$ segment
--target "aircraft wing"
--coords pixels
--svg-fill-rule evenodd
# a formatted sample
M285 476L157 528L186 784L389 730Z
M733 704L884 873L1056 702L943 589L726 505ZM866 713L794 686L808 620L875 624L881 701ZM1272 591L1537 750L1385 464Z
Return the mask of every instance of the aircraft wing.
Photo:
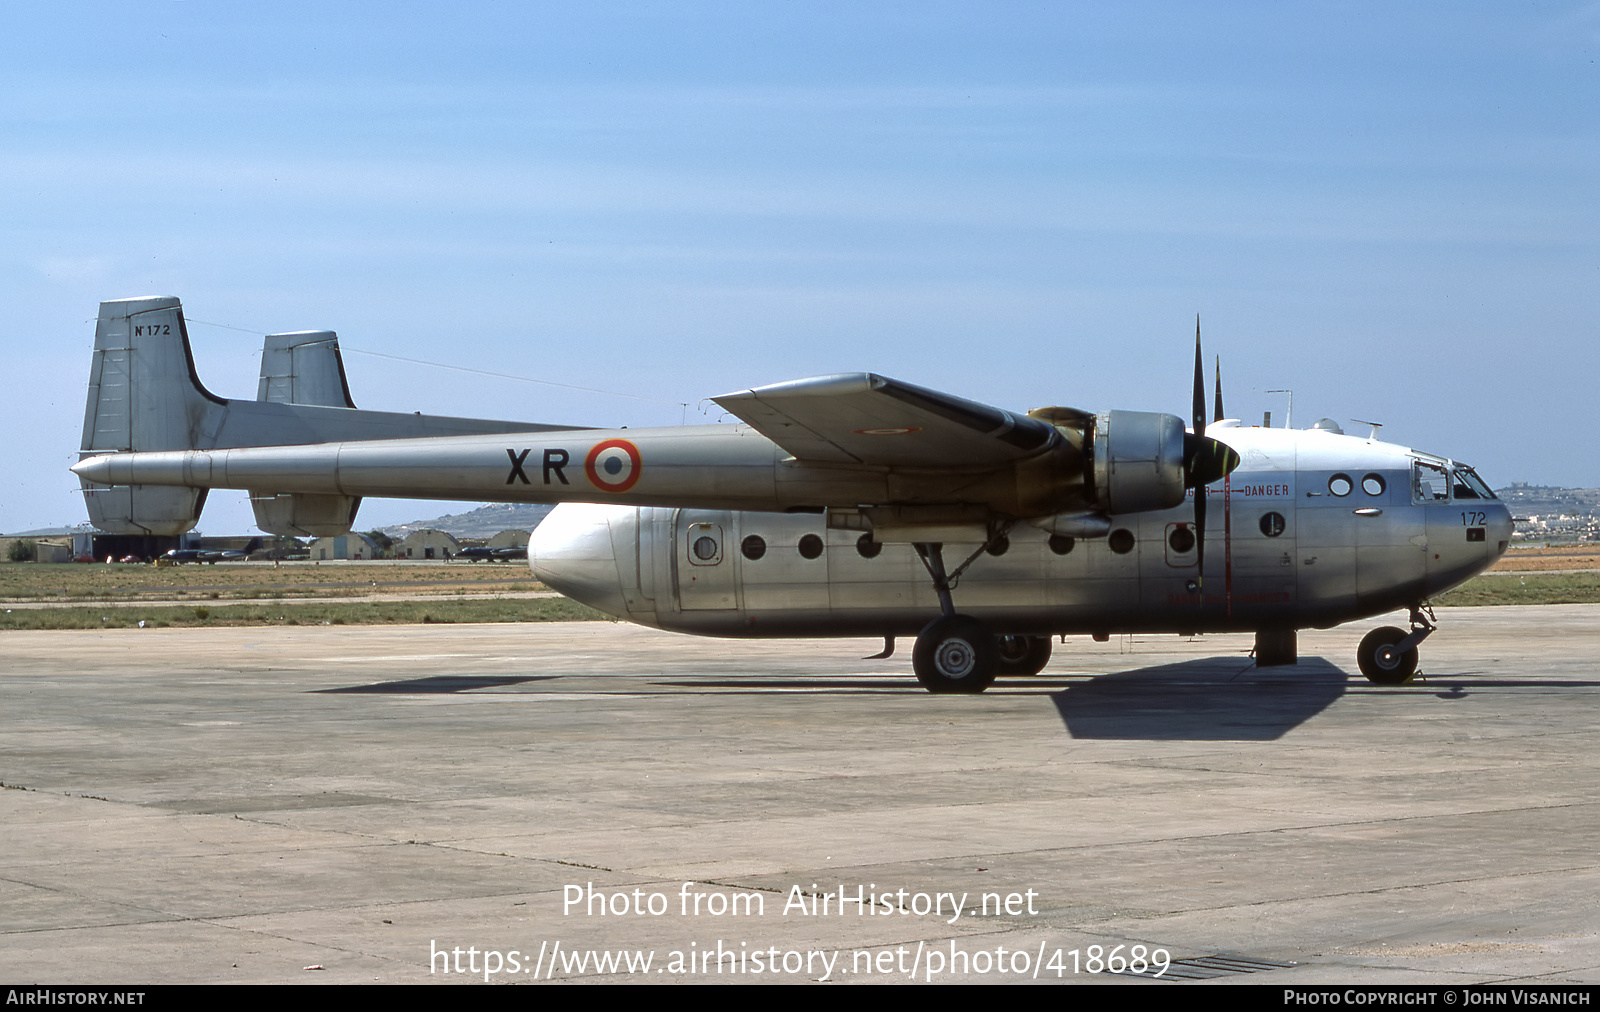
M935 468L994 466L1035 455L1047 447L1056 433L1052 425L1031 417L869 373L852 373L804 379L719 396L711 399L801 461Z

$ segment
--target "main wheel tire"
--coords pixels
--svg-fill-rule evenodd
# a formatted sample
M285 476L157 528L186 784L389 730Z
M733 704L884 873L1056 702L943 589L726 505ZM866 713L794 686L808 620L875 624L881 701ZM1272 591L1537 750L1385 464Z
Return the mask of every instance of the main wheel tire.
M1039 674L1049 661L1052 651L1052 644L1049 636L1028 635L1002 635L996 637L997 674L1012 676L1030 676Z
M996 672L996 639L976 620L966 616L957 615L935 619L919 633L913 651L913 667L920 683L932 693L981 693L993 682Z
M1394 648L1410 634L1396 627L1382 627L1368 633L1361 642L1357 652L1358 665L1363 675L1371 682L1382 685L1399 685L1408 682L1415 673L1418 663L1418 650L1414 647L1402 652Z

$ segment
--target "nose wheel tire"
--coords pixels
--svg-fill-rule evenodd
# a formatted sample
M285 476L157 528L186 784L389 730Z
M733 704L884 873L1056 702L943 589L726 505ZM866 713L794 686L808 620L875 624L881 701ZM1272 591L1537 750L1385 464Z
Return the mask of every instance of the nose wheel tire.
M954 615L934 620L919 633L913 651L913 667L920 683L932 693L981 693L993 682L997 669L996 640L978 621L966 616Z
M1001 675L1020 676L1030 676L1039 674L1049 661L1052 650L1050 636L1024 635L1003 635L996 637L997 673Z
M1418 650L1414 647L1401 652L1395 647L1410 634L1396 627L1382 627L1368 633L1361 642L1357 652L1358 665L1363 675L1371 682L1382 685L1399 685L1408 682L1415 673L1418 663Z

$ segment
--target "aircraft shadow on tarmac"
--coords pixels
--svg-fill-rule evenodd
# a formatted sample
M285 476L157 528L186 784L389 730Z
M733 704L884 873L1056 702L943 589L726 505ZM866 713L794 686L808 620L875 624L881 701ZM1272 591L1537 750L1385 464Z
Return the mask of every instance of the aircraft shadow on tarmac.
M453 676L444 675L316 690L313 692L324 694L446 694L479 689L498 688L534 681L546 680L557 676Z
M1302 657L1297 665L1262 669L1246 659L1235 656L1198 659L1085 678L1044 675L1028 678L1001 678L995 688L1049 694L1069 733L1075 738L1145 740L1275 740L1328 707L1347 692L1351 676L1321 657ZM655 682L658 686L705 691L758 693L776 690L896 694L921 691L915 683L890 682L884 679L816 678L771 679L736 678Z
M1297 665L1261 669L1245 658L1224 655L1092 676L1067 674L1001 678L996 684L1007 699L1019 694L1050 697L1071 737L1080 739L1266 741L1278 739L1347 694L1428 695L1447 700L1462 700L1484 690L1515 688L1558 688L1578 691L1600 688L1600 681L1484 678L1479 672L1429 675L1403 686L1372 686L1320 657L1302 657ZM649 685L676 694L686 691L762 695L778 691L887 695L922 694L921 687L907 678L835 677L649 679ZM509 688L527 683L560 680L563 676L434 675L426 677L313 690L325 694L444 694Z
M1069 685L1051 696L1069 733L1075 738L1135 740L1275 740L1328 707L1346 692L1349 675L1321 657L1302 657L1296 666L1262 669L1237 657L1205 658L1109 674Z

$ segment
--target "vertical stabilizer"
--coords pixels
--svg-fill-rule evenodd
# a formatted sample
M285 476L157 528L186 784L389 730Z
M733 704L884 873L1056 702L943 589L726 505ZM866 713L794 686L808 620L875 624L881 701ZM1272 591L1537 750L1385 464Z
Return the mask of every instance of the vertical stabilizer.
M335 331L304 331L269 335L265 338L257 400L293 404L354 408Z
M226 401L206 391L196 376L180 302L175 296L105 301L100 306L81 447L83 457L112 452L194 449L207 447L225 416ZM199 518L206 494L204 489L158 486L105 486L81 482L90 519L96 529L115 534L178 535L193 528Z
M345 408L354 408L335 331L304 331L265 336L257 401ZM360 503L360 497L295 493L249 493L258 528L273 534L301 537L339 536L351 531Z

